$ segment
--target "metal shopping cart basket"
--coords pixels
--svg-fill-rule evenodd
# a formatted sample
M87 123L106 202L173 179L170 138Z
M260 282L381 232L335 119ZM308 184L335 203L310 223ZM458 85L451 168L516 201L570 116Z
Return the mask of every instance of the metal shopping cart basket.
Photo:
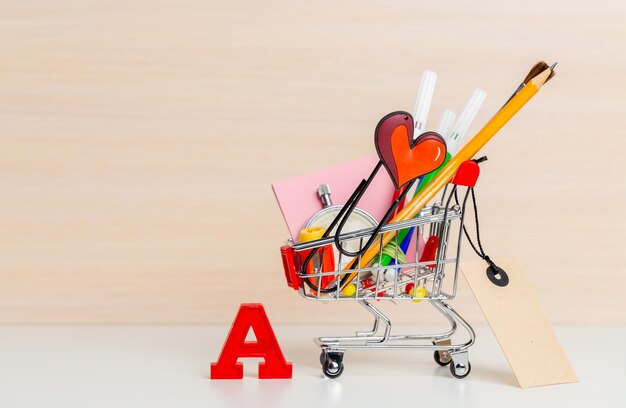
M471 367L468 357L468 350L475 340L474 329L445 301L452 300L456 295L459 270L459 262L464 220L464 207L473 184L469 186L461 203L457 197L457 188L460 184L457 177L446 187L440 200L429 207L424 208L416 218L372 228L341 234L336 241L334 235L308 242L295 244L290 240L281 249L286 278L289 285L306 299L321 301L356 301L374 316L373 328L368 331L357 331L354 336L340 337L320 337L314 340L322 349L320 360L324 374L330 378L339 377L343 371L343 356L347 349L421 349L434 351L434 360L441 366L449 365L453 377L464 378L470 373ZM450 328L444 332L432 334L392 334L392 321L371 303L375 300L402 301L427 301L449 321ZM368 241L373 234L378 234L372 245L378 245L379 252L374 260L366 264L361 264L361 255L348 260L340 251L336 257L335 241L342 245L363 248L363 243ZM415 259L411 260L400 255L400 236L411 234L411 243L416 249ZM452 338L460 324L465 330L468 338L463 343L452 342ZM383 247L381 238L392 235L391 242ZM386 254L394 259L390 264L384 266L383 258ZM350 260L353 264L352 269L344 269Z

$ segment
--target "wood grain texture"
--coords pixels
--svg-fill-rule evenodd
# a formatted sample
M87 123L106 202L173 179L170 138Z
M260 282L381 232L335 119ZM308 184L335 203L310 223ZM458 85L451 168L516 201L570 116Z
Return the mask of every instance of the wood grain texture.
M483 150L489 157L477 187L484 243L495 257L518 257L551 321L563 323L626 323L624 250L626 190L625 140L626 5L621 1L574 2L430 1L359 2L255 1L208 2L199 0L118 2L112 1L3 2L0 42L0 323L156 322L231 322L239 302L263 301L273 322L338 322L366 322L368 317L353 304L319 304L303 300L285 286L278 248L288 235L269 185L274 181L373 153L373 127L389 111L412 108L422 70L431 68L440 74L431 116L432 126L446 106L459 110L477 85L489 93L471 134L497 110L536 60L559 61L558 76ZM404 322L433 321L436 317L423 305L386 306ZM483 319L466 285L454 305L472 321Z

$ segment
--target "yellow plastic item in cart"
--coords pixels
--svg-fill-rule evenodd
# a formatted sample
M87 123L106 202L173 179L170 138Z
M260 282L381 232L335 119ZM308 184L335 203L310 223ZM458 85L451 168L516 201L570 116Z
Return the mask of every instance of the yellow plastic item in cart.
M356 285L353 283L349 283L351 284L346 285L342 291L341 292L343 296L348 297L354 297L356 293Z
M419 298L423 298L427 296L427 292L425 288L421 286L419 286L415 289L416 288L411 288L408 293L409 296ZM413 303L414 302L418 303L422 301L422 299L413 299Z
M319 239L322 237L326 230L326 228L319 226L310 226L312 227L305 228L300 231L299 242L307 242Z

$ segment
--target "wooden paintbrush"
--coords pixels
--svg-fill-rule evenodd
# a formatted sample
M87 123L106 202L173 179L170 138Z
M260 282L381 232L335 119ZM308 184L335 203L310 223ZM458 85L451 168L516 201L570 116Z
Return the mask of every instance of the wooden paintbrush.
M547 82L554 77L555 73L554 69L557 64L558 63L554 63L551 67L544 61L540 61L533 66L525 78L520 84L513 94L510 97L503 106L507 104L530 80L549 68L552 70L550 74L546 81Z

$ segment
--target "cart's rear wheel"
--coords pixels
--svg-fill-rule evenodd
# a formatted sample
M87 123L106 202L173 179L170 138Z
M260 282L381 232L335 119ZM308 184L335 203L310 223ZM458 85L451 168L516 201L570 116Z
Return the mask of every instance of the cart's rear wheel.
M449 364L452 360L452 359L448 350L435 350L434 354L434 358L435 362L441 366L445 366Z
M334 352L330 353L323 350L322 356L326 357L322 363L322 370L325 376L332 379L339 377L343 372L344 367L343 362L343 353L336 353Z
M469 374L471 370L471 365L469 361L468 361L466 366L463 364L455 364L453 361L450 365L450 370L452 375L456 378L460 379L464 378L469 375Z

